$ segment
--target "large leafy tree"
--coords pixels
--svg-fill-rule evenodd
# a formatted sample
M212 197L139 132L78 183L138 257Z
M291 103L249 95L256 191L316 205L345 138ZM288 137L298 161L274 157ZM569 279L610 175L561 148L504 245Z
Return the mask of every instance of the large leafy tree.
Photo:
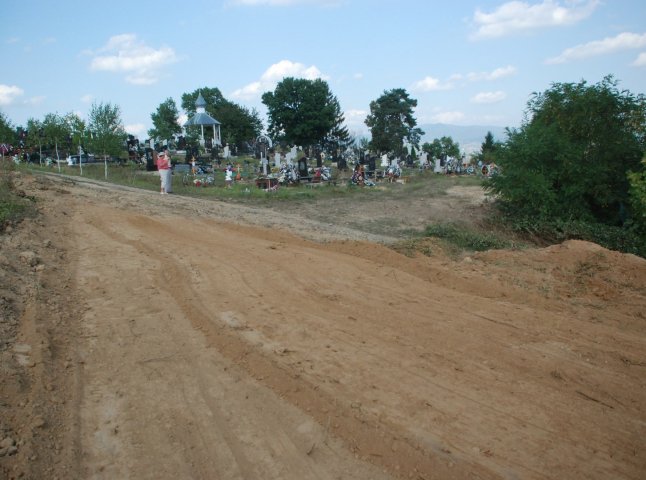
M417 105L417 100L411 98L405 89L398 88L387 91L377 99L370 103L370 113L364 122L370 128L372 137L371 148L379 153L387 153L391 152L398 156L404 154L404 141L418 148L420 138L424 133L421 129L416 127L417 122L414 116L414 109Z
M182 133L182 128L179 124L179 114L177 106L175 102L172 98L168 98L160 104L155 112L150 115L154 126L148 131L148 135L152 138L164 140L168 140Z
M436 138L430 143L427 142L422 145L422 150L428 153L431 158L445 159L448 157L456 158L460 156L460 148L459 143L455 142L450 136L444 136L440 138Z
M503 173L492 179L489 188L498 196L503 206L516 215L549 221L556 219L603 223L610 225L621 224L629 203L629 181L627 175L629 170L638 171L646 146L646 103L643 95L636 95L618 89L616 81L610 76L592 86L583 81L576 83L556 83L543 93L534 93L528 104L527 118L519 129L508 132L509 138L497 152L496 159Z
M69 130L69 137L71 140L72 145L80 146L85 154L87 151L86 146L88 142L89 133L85 122L75 113L68 113L64 118Z
M43 135L43 142L54 146L57 160L60 160L60 151L61 145L71 149L71 129L64 116L62 116L56 113L47 113L42 123Z
M91 137L90 144L95 153L99 153L103 155L105 160L109 156L113 155L117 156L121 154L124 148L126 137L125 129L122 123L120 109L117 105L113 105L109 103L93 103L90 110L88 127L91 132Z
M337 129L336 134L342 134L339 130L340 108L335 96L331 92L326 81L319 79L312 80L288 77L277 84L274 92L265 92L262 96L262 102L267 107L269 120L268 131L270 136L276 141L288 144L301 146L305 148L321 144Z
M190 116L196 112L195 102L200 92L208 105L204 108L210 115L221 123L220 127L222 138L226 143L234 145L238 148L244 148L247 143L252 143L261 134L263 127L262 122L258 113L255 109L249 109L226 99L218 88L203 87L190 93L183 94L181 106Z

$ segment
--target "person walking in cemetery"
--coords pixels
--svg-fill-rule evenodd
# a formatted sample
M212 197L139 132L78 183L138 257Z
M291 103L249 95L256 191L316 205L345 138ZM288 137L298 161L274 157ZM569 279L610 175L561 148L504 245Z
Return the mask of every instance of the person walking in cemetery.
M166 194L172 192L171 181L172 183L171 170L171 158L168 151L165 147L160 153L156 155L156 164L160 175L161 185L160 194Z

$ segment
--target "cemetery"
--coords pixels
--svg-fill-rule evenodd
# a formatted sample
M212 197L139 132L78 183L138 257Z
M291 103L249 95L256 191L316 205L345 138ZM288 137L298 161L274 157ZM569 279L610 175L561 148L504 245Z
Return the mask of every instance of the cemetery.
M8 478L42 478L31 472L57 473L50 478L148 478L153 462L176 478L586 478L639 478L644 469L642 423L646 394L635 386L642 382L646 267L642 235L619 225L624 213L603 203L611 225L591 231L555 216L557 231L539 230L538 215L550 207L560 215L577 189L548 191L561 177L525 182L559 167L551 151L537 165L523 162L527 135L512 135L503 148L486 138L480 153L467 157L449 136L423 143L413 121L407 136L380 130L376 107L365 121L373 131L369 143L347 137L333 95L325 136L289 127L272 92L262 96L272 115L265 134L253 128L238 136L216 111L254 117L206 88L182 97L186 120L140 144L136 138L118 137L114 147L127 151L128 161L111 162L109 149L95 141L83 150L83 136L63 140L62 158L78 154L78 161L42 161L53 156L1 149L5 203L2 241L2 333L10 339L4 351L9 374L3 381L2 455ZM631 133L600 145L600 152L630 143ZM325 89L326 84L290 79L289 86ZM414 107L402 88L384 94ZM524 222L507 223L509 210L524 210ZM596 233L607 246L585 238Z

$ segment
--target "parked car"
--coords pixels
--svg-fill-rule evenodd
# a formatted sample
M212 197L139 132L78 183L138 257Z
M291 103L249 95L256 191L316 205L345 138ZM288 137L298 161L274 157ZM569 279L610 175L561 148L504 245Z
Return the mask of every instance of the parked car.
M95 162L95 157L93 154L87 155L88 154L84 154L80 156L78 155L69 155L67 158L67 164L71 166L73 165L77 165L79 163L79 159L80 159L82 163L91 163Z

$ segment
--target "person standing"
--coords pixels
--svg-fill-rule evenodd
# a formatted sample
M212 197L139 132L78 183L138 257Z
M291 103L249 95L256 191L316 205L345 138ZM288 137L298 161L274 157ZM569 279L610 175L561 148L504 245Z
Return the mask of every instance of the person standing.
M171 193L172 189L171 164L171 158L168 151L165 147L157 156L157 166L160 176L161 184L161 188L160 193L163 194Z

